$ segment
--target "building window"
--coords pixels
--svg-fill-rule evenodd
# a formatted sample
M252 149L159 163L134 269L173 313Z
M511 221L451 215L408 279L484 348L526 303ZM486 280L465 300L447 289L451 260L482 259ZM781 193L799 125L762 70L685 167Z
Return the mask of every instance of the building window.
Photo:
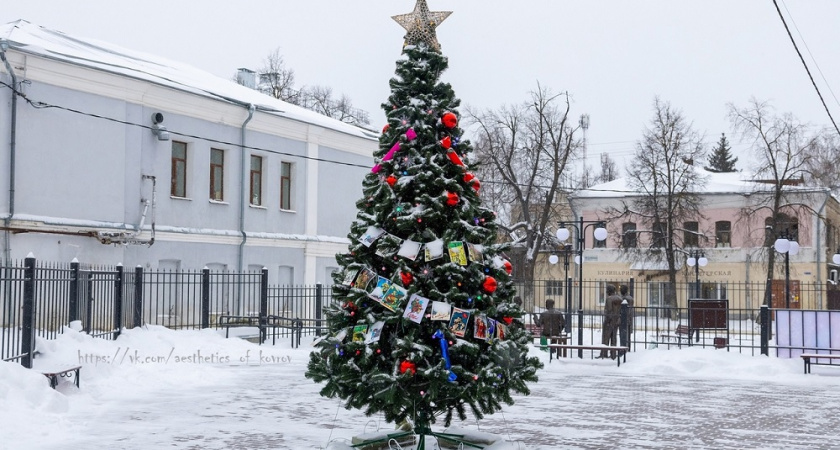
M699 247L699 226L698 222L684 222L684 247L692 247L696 248Z
M562 296L563 290L563 280L547 280L545 286L545 294L548 298L548 296ZM555 305L559 302L555 301Z
M250 203L255 206L262 206L262 171L263 157L251 155L250 174Z
M171 196L175 197L186 198L186 182L187 160L187 144L182 142L172 141L171 173Z
M224 172L224 151L219 149L211 149L210 174L210 199L217 201L224 201L224 195L223 190L224 188L223 178Z
M636 223L631 222L627 222L622 224L622 248L636 248L638 244L637 242Z
M662 248L666 247L666 242L667 228L665 223L660 222L656 222L653 226L653 238L652 247L657 248Z
M281 162L281 169L280 192L280 209L285 210L292 210L291 199L292 175L292 164L287 162Z
M731 221L719 221L715 223L715 227L716 247L731 247Z

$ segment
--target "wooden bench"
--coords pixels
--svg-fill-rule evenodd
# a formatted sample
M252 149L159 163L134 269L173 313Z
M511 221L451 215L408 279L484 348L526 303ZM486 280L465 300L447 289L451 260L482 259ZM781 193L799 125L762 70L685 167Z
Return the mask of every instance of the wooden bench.
M536 345L537 347L542 348L565 350L573 349L600 351L615 351L617 355L616 359L618 367L621 365L622 359L626 362L626 355L630 347L604 345L600 344L583 345L571 344L548 344L546 345ZM552 359L553 352L550 351L550 363Z
M50 387L54 389L58 386L58 377L70 377L72 372L74 372L74 379L76 387L79 388L80 384L79 377L80 379L80 370L81 366L64 366L66 367L48 368L36 368L36 370L47 377L50 381Z
M532 338L539 338L541 334L541 327L533 323L528 323L530 324L525 324L525 329L531 334Z
M250 342L262 344L263 340L263 326L261 323L259 316L224 315L218 316L218 326L224 328L225 328L225 337L230 338L230 328L257 328L257 333L249 332L242 334L237 334L235 337L246 340Z
M665 332L658 335L660 340L666 340L676 339L679 345L682 341L684 338L687 342L690 341L691 335L690 337L691 331L688 325L678 325L674 330L672 334Z
M804 362L804 373L807 374L811 373L811 365L838 365L831 362L819 362L820 359L831 360L840 360L840 354L822 354L804 353L800 355Z

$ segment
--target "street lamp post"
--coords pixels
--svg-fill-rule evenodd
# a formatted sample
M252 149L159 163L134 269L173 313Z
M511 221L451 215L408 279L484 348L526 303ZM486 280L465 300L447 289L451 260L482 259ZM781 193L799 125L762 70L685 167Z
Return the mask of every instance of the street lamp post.
M785 255L785 305L786 309L790 309L790 280L789 259L790 255L794 255L798 254L799 248L799 244L794 240L792 240L793 236L787 229L781 233L779 237L774 243L774 248L776 251Z
M560 242L563 242L571 236L567 226L575 228L577 235L577 244L575 261L578 265L578 280L579 284L578 289L578 344L582 344L583 340L583 307L582 303L583 295L583 252L585 245L585 239L584 235L588 227L592 226L596 227L593 233L594 238L599 241L604 241L607 236L607 232L604 221L584 221L582 215L576 224L572 223L560 222L556 236ZM578 354L579 358L583 359L583 349L579 349Z
M565 331L568 335L571 331L571 279L568 275L569 265L569 258L572 251L572 244L563 244L561 252L563 256L564 278L564 284L565 314ZM553 265L559 263L559 257L553 253L549 258L549 262Z
M701 290L699 282L699 268L708 265L708 260L705 256L704 252L697 250L690 250L688 253L688 257L685 263L690 267L695 267L695 298L701 298Z

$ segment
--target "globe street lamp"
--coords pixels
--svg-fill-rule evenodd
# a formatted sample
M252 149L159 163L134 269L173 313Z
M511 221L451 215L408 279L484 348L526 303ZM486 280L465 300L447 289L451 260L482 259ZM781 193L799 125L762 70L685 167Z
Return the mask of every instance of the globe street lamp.
M785 255L785 305L786 309L790 309L790 280L789 259L790 255L797 255L800 247L796 240L792 240L792 235L788 230L784 230L779 237L774 243L774 248L776 251Z
M584 235L587 228L594 226L596 227L593 233L594 238L599 241L604 241L607 237L606 223L602 221L584 221L582 215L576 223L572 222L568 223L564 222L559 222L559 228L556 233L557 239L561 242L566 241L570 236L570 232L567 226L575 228L577 235L577 243L575 261L578 266L579 283L578 290L578 344L582 344L583 340L583 307L582 303L583 293L583 252L585 245L585 239ZM583 349L579 349L578 354L579 358L583 359Z
M563 256L564 278L565 288L564 288L565 310L565 331L568 335L571 330L571 279L568 275L569 263L569 257L572 252L572 244L563 244L561 251ZM555 253L549 256L550 264L555 265L559 262L559 258Z
M708 259L705 257L704 252L697 250L690 250L688 253L688 257L685 263L690 267L695 267L695 298L701 298L701 291L699 281L699 267L705 267L708 263Z

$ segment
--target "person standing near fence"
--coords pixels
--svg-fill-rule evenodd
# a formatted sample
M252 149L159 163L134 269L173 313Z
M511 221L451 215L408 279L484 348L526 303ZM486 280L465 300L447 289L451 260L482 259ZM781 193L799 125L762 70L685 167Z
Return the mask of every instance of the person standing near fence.
M617 333L620 322L620 316L621 304L623 300L621 296L617 295L615 286L609 283L606 287L607 296L604 302L604 314L602 334L602 344L606 345L617 346ZM607 350L602 350L597 358L607 358ZM616 356L616 351L610 351L610 358L614 359Z
M549 340L549 344L559 344L559 337L565 326L565 319L562 312L554 308L554 299L547 299L545 303L547 309L538 317L538 325L541 326L541 336L542 336ZM561 353L560 349L549 349L549 352L556 351L556 355L559 359Z
M628 321L627 329L628 335L633 334L634 320L634 301L633 296L629 294L629 290L627 285L622 284L619 288L620 296L621 294L622 299L627 301L628 307L627 321Z

